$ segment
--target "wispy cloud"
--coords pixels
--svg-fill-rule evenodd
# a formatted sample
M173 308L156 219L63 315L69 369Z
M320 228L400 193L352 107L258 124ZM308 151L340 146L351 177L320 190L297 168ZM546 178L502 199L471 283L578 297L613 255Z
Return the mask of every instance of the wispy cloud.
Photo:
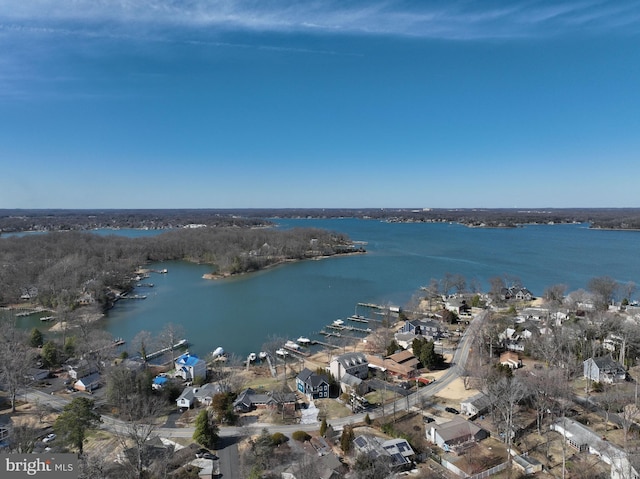
M83 25L103 26L107 24L125 27L170 28L225 31L244 30L264 32L304 32L323 33L403 35L429 38L462 39L556 35L563 32L588 31L600 32L624 26L626 30L637 33L640 26L640 5L635 1L559 1L528 0L514 1L484 0L480 2L461 0L412 2L399 0L313 1L283 0L267 1L245 0L28 0L6 0L0 4L0 20L5 24L23 24L32 22L41 25L63 24L79 28Z

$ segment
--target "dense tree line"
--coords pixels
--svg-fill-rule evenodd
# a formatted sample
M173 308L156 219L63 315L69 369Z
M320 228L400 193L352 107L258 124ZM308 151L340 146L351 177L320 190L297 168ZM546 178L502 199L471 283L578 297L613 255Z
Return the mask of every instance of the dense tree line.
M489 209L467 208L373 208L351 209L336 208L332 209L320 208L312 209L292 208L286 209L210 209L114 210L0 210L0 232L30 231L81 230L100 228L129 228L174 229L196 224L211 226L258 226L271 224L272 218L342 218L347 217L396 222L454 222L473 227L514 227L527 224L589 223L593 228L640 230L640 208L561 208L527 209L495 208Z
M169 210L170 209L152 210L119 209L115 210L70 210L64 209L36 210L6 209L0 211L0 232L45 231L63 231L120 228L153 229L177 229L192 225L248 227L268 225L269 221L262 218L254 218L250 215L240 215L230 210L189 209Z
M145 263L172 260L183 260L212 265L213 273L232 274L257 270L285 261L353 252L352 242L345 235L318 229L294 229L284 231L266 228L204 227L202 228L171 230L153 237L129 238L114 235L104 236L83 232L51 232L46 234L3 238L0 253L0 304L13 303L25 295L35 296L38 303L46 307L73 309L84 298L90 298L105 307L110 303L109 290L125 291L131 288L133 272Z

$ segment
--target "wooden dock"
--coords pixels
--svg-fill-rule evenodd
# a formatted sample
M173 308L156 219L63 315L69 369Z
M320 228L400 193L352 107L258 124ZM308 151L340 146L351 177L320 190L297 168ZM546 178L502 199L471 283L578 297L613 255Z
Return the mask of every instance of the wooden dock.
M342 347L341 346L336 345L321 341L317 340L314 340L310 343L314 345L316 345L317 344L326 347L334 349L339 349Z
M304 351L298 350L294 348L291 348L287 346L283 346L283 349L294 354L296 354L305 357L309 357L310 355L310 353Z

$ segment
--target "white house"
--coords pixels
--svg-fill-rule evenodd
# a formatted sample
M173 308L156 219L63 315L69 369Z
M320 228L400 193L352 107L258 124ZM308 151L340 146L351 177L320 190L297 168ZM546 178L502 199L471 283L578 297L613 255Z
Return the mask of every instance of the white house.
M625 451L604 439L601 436L582 424L568 418L559 419L551 425L551 429L561 434L570 446L579 451L584 451L597 456L605 463L611 465L611 479L638 479L638 473L631 464Z
M185 380L193 380L197 378L206 378L207 370L206 362L195 355L184 353L175 360L175 377L181 377Z
M329 371L335 379L340 380L346 373L361 379L366 379L368 375L368 369L369 363L365 354L355 352L347 353L334 357L331 361L329 367Z
M467 415L472 416L483 413L487 411L491 405L491 401L484 393L479 393L469 398L464 400L460 404L461 412Z
M199 387L186 387L176 401L178 408L190 408L197 405L209 406L211 403L214 396L222 391L219 386L220 385L208 383Z

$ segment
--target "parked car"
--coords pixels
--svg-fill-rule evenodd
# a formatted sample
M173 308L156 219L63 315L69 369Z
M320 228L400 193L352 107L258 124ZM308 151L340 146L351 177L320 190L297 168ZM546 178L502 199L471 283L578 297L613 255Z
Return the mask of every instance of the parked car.
M51 442L52 441L56 439L57 435L53 433L50 433L44 438L42 442L45 443Z
M424 416L423 419L424 423L430 423L435 421L435 419L431 417L427 416Z
M459 414L459 411L454 408L450 407L445 407L445 411L446 411L453 414Z

